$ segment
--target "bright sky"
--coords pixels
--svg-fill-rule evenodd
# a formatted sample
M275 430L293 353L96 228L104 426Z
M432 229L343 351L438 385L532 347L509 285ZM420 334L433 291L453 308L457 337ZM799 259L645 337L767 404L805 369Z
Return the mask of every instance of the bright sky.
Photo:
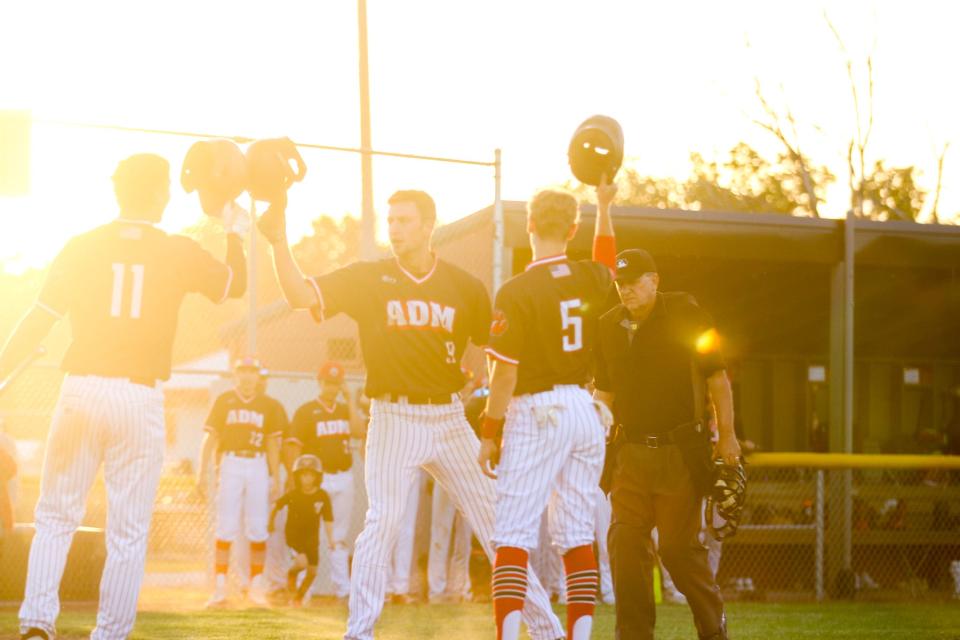
M505 199L525 199L537 188L567 180L566 145L574 127L589 114L606 113L624 125L627 153L642 171L654 175L686 175L691 150L715 157L743 139L771 156L778 144L750 120L759 115L752 78L760 77L772 102L792 105L804 151L833 170L839 180L825 208L827 215L841 216L845 207L845 150L854 121L844 59L822 16L825 6L856 61L861 62L875 44L876 125L869 153L898 165L915 164L922 170L921 186L933 190L938 152L946 142L960 140L958 85L949 73L960 54L954 5L940 2L660 2L629 0L533 1L368 0L373 139L375 149L491 160L496 146L503 149ZM36 1L5 4L0 29L0 108L31 108L37 121L66 120L263 137L283 135L320 144L359 146L356 2L196 0ZM70 128L37 122L33 130L33 191L27 198L0 198L0 258L15 266L44 264L70 235L116 216L109 178L118 159L135 152L155 151L168 157L176 171L191 140ZM493 202L492 169L380 158L373 163L376 205L382 215L387 195L397 188L423 188L435 195L442 219L449 221ZM307 151L308 177L291 191L290 217L293 235L304 232L317 214L360 213L360 163L358 155ZM960 213L960 148L947 155L941 215ZM196 200L183 194L176 182L164 227L180 229L201 215Z

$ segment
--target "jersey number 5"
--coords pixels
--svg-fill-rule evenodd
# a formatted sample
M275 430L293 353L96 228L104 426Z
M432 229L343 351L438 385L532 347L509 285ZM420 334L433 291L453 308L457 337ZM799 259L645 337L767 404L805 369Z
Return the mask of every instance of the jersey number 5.
M560 302L563 335L562 336L562 344L564 352L572 352L582 349L583 343L583 321L579 314L581 303L580 299L573 299Z
M125 278L128 265L133 276L133 280L129 312L129 318L140 319L142 302L144 277L144 265L140 264L127 265L122 263L113 263L113 285L111 303L111 317L119 318L122 314L123 301L125 290Z

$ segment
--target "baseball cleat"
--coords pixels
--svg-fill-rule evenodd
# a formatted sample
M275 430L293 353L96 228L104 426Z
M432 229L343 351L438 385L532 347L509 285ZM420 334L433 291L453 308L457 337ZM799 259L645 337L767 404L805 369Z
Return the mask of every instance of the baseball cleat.
M247 599L252 603L258 606L264 607L268 606L267 591L265 580L261 573L252 579L249 590L247 594Z
M214 608L224 606L227 599L227 593L226 576L221 574L216 576L216 583L214 592L206 604L206 608Z

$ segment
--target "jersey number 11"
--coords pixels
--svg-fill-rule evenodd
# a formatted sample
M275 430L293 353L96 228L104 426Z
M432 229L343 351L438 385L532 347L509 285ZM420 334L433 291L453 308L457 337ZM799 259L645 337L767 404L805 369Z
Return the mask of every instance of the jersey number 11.
M113 284L110 317L120 318L122 313L125 289L125 277L128 266L133 275L133 279L129 312L129 317L133 319L139 319L141 314L144 277L144 265L140 264L127 265L122 263L113 263Z

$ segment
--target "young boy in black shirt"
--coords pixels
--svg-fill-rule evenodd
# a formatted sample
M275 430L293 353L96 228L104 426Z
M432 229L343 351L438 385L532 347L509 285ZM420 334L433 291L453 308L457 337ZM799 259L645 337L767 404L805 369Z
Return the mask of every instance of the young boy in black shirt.
M321 487L322 471L320 460L315 455L302 455L295 461L293 469L295 488L278 499L269 519L269 531L273 533L275 516L284 507L288 508L285 532L286 543L293 557L293 562L288 574L288 588L294 606L299 606L316 575L319 551L319 520L323 518L328 546L333 547L332 523L333 519L330 497ZM298 588L296 579L305 568L306 572Z

